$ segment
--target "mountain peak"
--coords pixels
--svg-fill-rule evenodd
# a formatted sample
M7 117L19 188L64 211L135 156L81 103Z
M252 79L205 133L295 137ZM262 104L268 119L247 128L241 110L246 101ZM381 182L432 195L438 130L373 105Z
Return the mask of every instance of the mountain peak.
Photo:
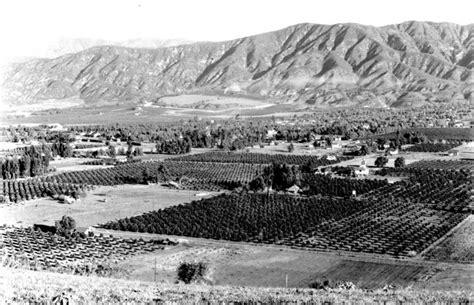
M351 23L330 25L300 23L280 30L222 42L204 42L178 46L154 48L133 48L121 46L97 46L75 53L52 59L46 59L18 64L8 72L3 83L6 94L5 99L12 103L28 103L45 99L59 99L77 96L86 101L104 100L109 101L153 101L164 95L190 93L203 91L221 94L231 87L238 88L245 95L268 99L276 103L290 101L305 104L309 107L325 107L380 104L402 106L407 93L412 92L418 97L420 105L458 101L471 101L473 88L473 43L474 31L472 25L464 26L446 23L409 21L400 24L376 27ZM410 106L418 103L410 101Z

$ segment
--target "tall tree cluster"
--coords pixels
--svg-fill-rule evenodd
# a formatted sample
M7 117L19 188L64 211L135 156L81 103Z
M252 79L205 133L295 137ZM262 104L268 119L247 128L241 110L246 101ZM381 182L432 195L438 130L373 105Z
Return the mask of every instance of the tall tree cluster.
M12 155L8 156L1 161L2 167L2 179L16 179L22 177L33 177L41 175L47 171L51 157L51 151L46 145L42 145L44 146L38 147L32 146L27 149L25 149L23 155Z

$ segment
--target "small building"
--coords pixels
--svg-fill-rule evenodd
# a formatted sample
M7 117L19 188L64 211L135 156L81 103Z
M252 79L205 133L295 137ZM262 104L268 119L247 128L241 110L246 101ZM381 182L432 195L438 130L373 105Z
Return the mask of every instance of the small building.
M337 157L334 155L328 155L326 158L327 160L332 161L337 161Z
M169 181L161 185L166 186L173 188L180 189L181 189L181 187L179 183L173 181Z
M71 204L75 202L76 201L75 198L74 198L70 196L64 196L64 203L69 204Z
M328 142L324 139L318 139L317 141L316 139L314 143L316 147L324 147L322 148L326 147L327 143Z
M369 174L369 170L366 164L365 160L362 160L361 165L359 167L354 170L354 175L355 173L356 177L361 177L368 176Z
M390 155L397 155L399 154L399 150L398 149L390 148L387 150L387 153Z
M286 191L291 194L296 195L301 191L301 188L299 187L295 184L294 185L287 189Z
M119 162L123 163L127 161L127 157L126 156L118 155L114 157L116 158L114 159L118 162Z
M271 139L276 137L274 136L276 136L278 132L276 130L272 129L271 129L269 130L268 130L266 135L266 139Z
M444 155L449 156L457 156L459 155L459 151L457 150L451 150L447 151Z

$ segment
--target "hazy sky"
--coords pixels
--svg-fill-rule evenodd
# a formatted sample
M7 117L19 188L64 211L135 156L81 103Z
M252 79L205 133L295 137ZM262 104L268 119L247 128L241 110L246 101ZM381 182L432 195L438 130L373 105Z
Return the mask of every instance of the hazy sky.
M446 0L442 1L414 0L327 0L323 1L295 0L288 1L252 0L225 1L211 0L172 0L167 1L151 0L83 0L79 1L59 0L0 0L0 27L2 43L0 50L0 56L38 56L53 42L61 38L87 38L111 40L124 40L138 38L156 38L161 39L178 38L196 41L204 40L215 41L231 39L278 29L298 23L306 22L326 24L350 22L374 25L384 25L411 20L445 22L464 24L474 23L474 0Z

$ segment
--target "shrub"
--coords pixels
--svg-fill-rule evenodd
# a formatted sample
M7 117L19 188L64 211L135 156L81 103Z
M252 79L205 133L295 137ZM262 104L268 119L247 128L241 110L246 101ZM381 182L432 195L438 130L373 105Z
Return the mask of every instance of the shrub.
M76 226L76 221L71 217L66 215L62 217L62 219L55 222L56 231L59 235L66 236L70 235L75 230Z
M294 145L295 144L291 143L290 144L288 147L288 152L290 152L290 153L294 151Z
M375 161L375 166L378 167L384 167L388 162L388 158L384 156L379 156Z
M183 262L178 266L177 270L177 274L178 280L182 281L187 284L191 283L192 282L196 282L203 279L207 271L208 267L206 263L202 262Z
M396 168L400 168L405 167L405 159L403 157L399 157L395 160L394 165Z

